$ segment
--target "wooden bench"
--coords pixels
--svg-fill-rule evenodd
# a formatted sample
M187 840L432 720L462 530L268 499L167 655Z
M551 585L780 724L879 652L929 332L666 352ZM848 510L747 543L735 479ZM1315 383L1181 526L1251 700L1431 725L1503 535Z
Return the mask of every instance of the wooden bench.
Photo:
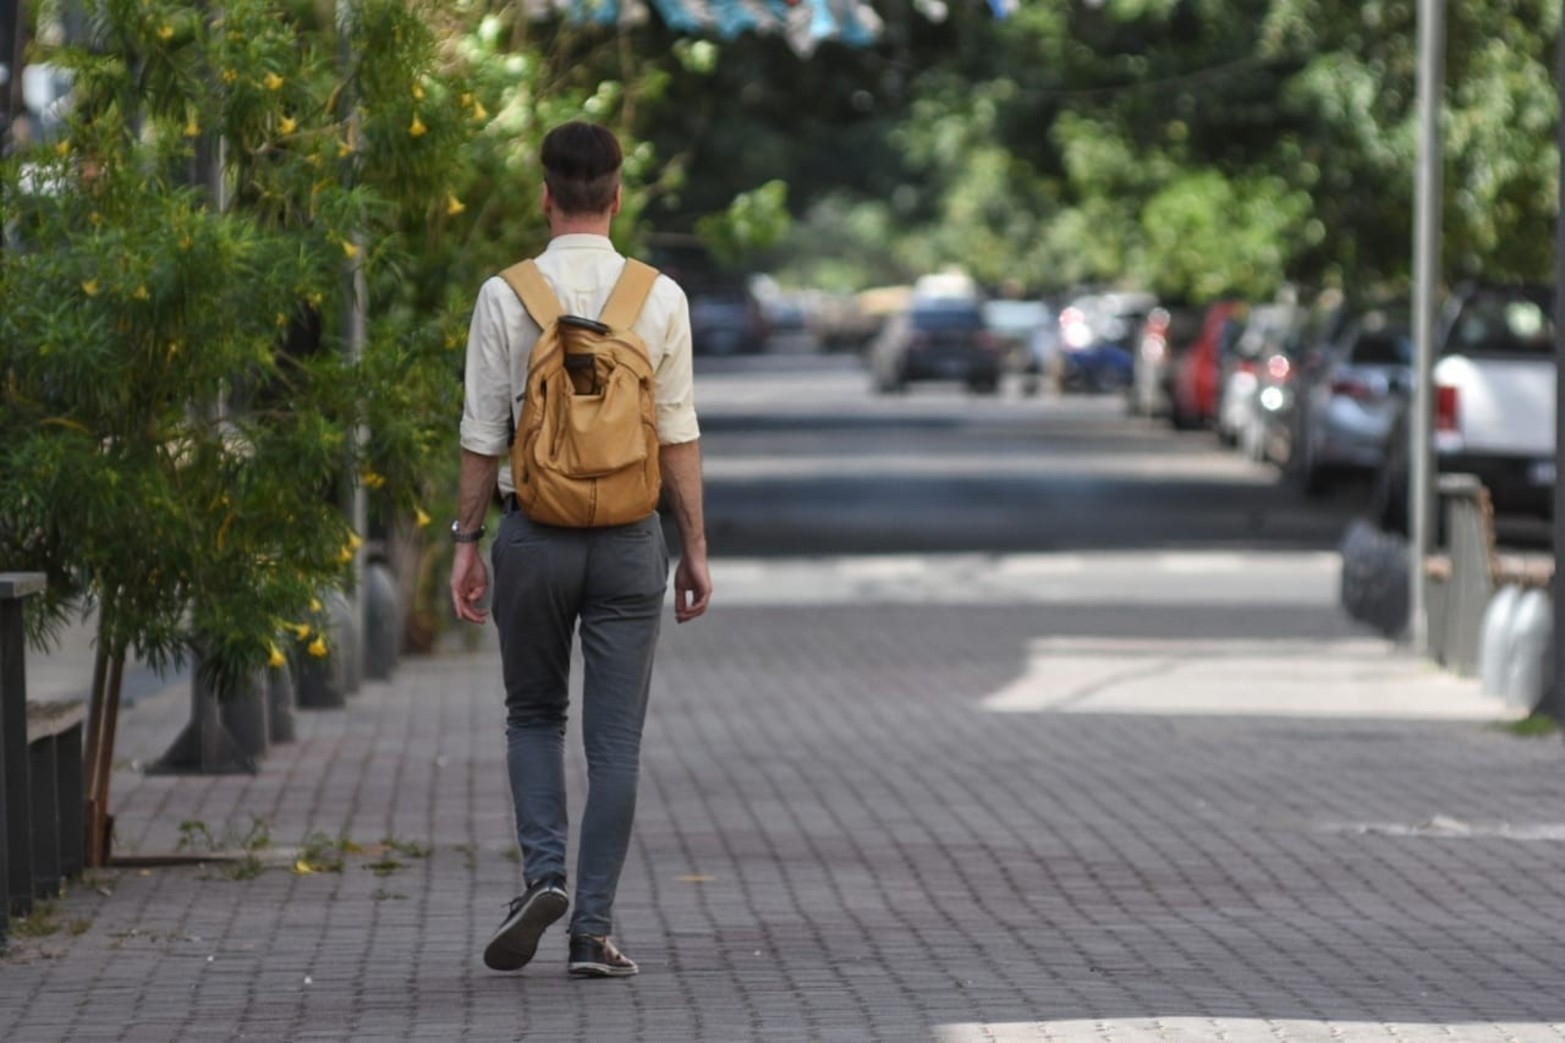
M63 879L80 874L85 864L83 745L86 711L82 702L27 702L26 692L23 600L44 591L45 579L40 573L0 573L0 942L4 942L9 916L30 914L35 898L58 895Z
M1459 674L1472 675L1477 669L1483 615L1495 591L1505 586L1546 589L1552 584L1555 557L1549 553L1501 553L1497 547L1492 501L1488 491L1476 476L1461 474L1442 475L1437 483L1447 542L1446 551L1430 555L1425 562L1425 574L1429 580L1428 631L1431 656Z

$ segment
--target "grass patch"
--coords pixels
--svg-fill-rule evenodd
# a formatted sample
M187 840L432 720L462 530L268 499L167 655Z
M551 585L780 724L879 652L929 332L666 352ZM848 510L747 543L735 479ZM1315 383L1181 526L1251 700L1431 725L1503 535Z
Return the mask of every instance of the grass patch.
M215 853L241 851L253 853L269 848L272 842L269 824L265 817L252 815L248 829L241 831L234 823L227 826L221 834L215 834L205 822L200 820L188 820L181 822L178 828L180 839L176 845L176 851L189 851L195 853L210 852Z
M366 863L365 868L382 877L392 874L406 868L406 863L387 856L377 861Z
M295 867L296 871L342 873L347 853L352 843L346 836L332 837L322 832L313 832L305 837L300 849L300 854Z
M1501 724L1500 729L1514 736L1525 738L1536 738L1554 736L1560 732L1560 724L1555 718L1546 713L1534 712L1527 717L1517 721Z
M29 915L24 918L19 918L11 923L11 933L17 938L37 939L51 936L59 932L63 925L59 922L57 904L52 901L40 901L35 903Z
M382 846L397 854L410 858L419 859L427 858L432 852L432 845L416 841L408 840L393 835L385 838L381 841Z

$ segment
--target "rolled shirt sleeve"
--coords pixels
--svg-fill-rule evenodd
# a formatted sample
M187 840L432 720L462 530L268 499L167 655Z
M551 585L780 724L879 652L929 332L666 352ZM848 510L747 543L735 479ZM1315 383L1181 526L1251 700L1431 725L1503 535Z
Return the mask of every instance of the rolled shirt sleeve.
M667 445L690 443L700 438L700 431L694 403L693 350L688 301L682 289L670 280L665 278L659 281L667 285L674 298L664 338L662 354L656 370L656 423L660 444Z
M491 278L482 286L471 320L466 353L463 412L460 424L460 443L463 448L483 456L502 457L508 453L513 423L511 376L508 338L501 305L501 294L511 294L510 290L500 278Z

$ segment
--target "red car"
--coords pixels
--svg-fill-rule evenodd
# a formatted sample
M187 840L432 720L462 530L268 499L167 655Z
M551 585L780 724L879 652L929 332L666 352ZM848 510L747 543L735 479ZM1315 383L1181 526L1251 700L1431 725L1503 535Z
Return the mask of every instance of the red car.
M1243 327L1245 305L1235 301L1218 301L1208 308L1198 337L1179 359L1173 386L1173 399L1170 418L1175 428L1188 429L1210 426L1217 416L1222 387L1222 364L1225 354L1231 350Z

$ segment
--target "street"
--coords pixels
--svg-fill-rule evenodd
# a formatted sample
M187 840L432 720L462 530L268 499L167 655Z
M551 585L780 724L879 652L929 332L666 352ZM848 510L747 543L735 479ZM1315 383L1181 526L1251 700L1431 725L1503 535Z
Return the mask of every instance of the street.
M1565 781L1559 742L1511 736L1473 683L1452 678L1353 627L1337 610L1335 548L1352 501L1311 504L1210 439L1127 418L1117 398L976 398L938 386L877 398L851 359L782 355L702 363L698 370L717 596L709 618L665 629L644 753L636 837L619 896L617 936L643 972L623 983L568 980L558 928L520 975L485 972L477 954L521 882L510 826L493 633L456 635L442 654L405 662L393 682L368 684L345 710L301 714L299 741L274 748L257 776L150 778L135 769L164 748L188 710L183 688L139 699L124 716L115 788L119 852L129 855L206 851L200 836L252 841L249 863L114 868L58 903L58 930L21 940L0 963L0 1038L18 1043L111 1040L921 1041L1523 1041L1563 1039ZM340 873L310 861L311 836L339 839ZM586 770L572 744L573 810L579 811Z

